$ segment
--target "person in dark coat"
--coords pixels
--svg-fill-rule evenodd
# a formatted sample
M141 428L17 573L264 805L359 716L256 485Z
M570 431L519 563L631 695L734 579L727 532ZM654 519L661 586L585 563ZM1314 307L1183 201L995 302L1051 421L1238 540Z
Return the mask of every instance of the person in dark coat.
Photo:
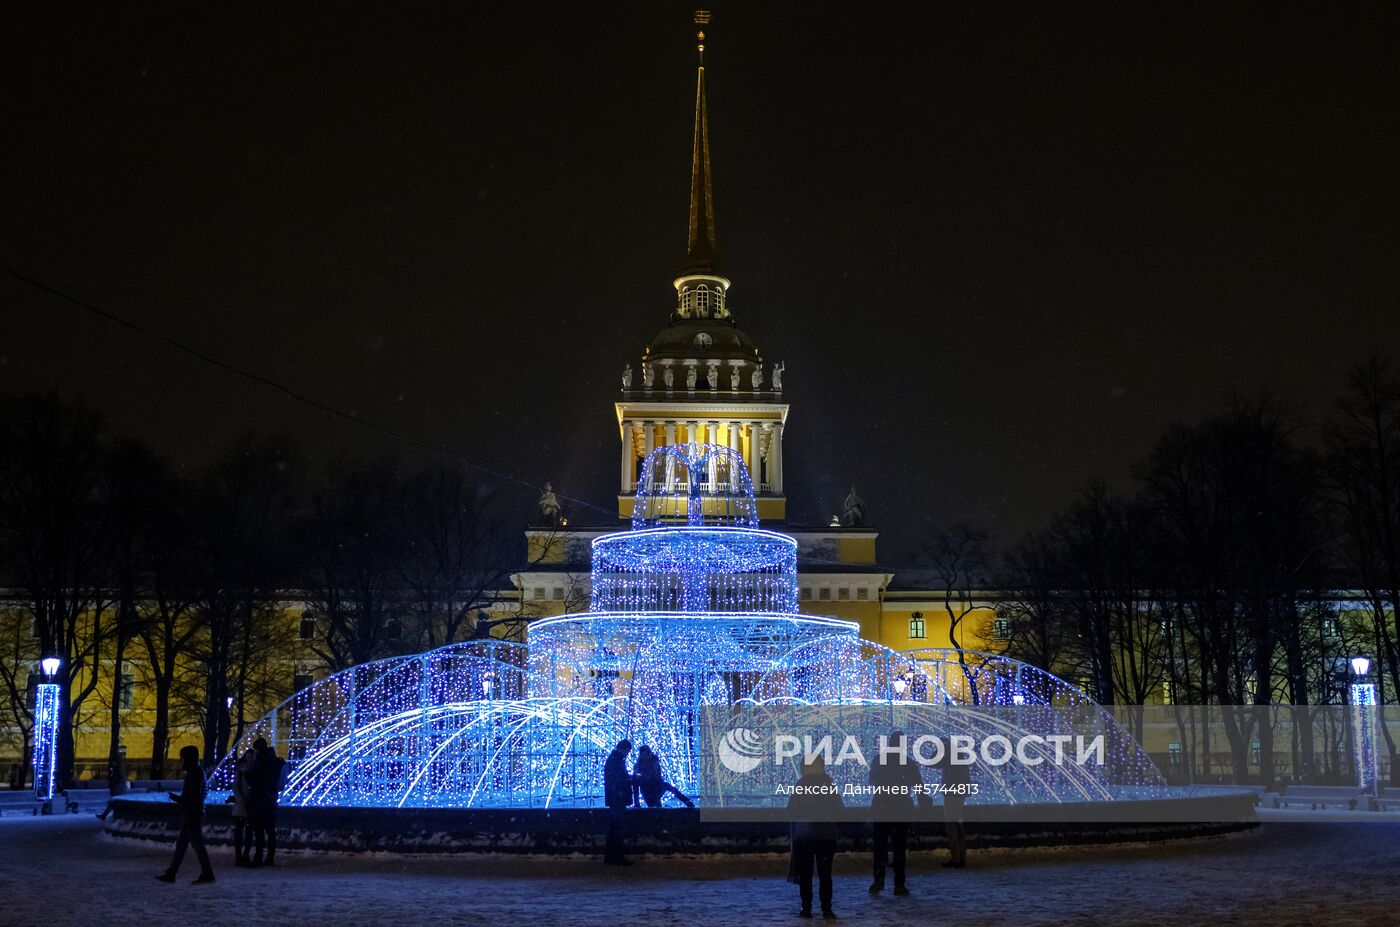
M928 801L922 790L923 784L918 765L908 755L902 764L898 754L877 753L877 762L870 767L869 784L876 789L871 802L873 825L873 881L868 892L876 894L884 890L887 864L891 849L893 854L894 895L907 895L906 864L909 823L915 813L915 801ZM902 749L904 741L903 732L893 731L887 740L889 750Z
M627 760L632 748L631 740L623 739L618 743L605 762L604 769L604 796L609 816L604 863L611 865L630 865L624 854L624 817L626 809L632 802L633 781L627 767Z
M659 758L649 746L644 745L639 748L639 755L634 767L634 781L642 799L649 808L660 808L666 794L672 794L688 808L694 808L694 802L673 785L664 779Z
M942 796L944 817L950 860L944 864L945 868L961 868L965 867L966 843L964 816L964 806L967 795L971 793L970 767L965 764L955 764L947 757L939 765L944 790Z
M188 846L193 846L202 871L192 884L212 883L215 879L207 850L204 843L202 831L207 790L207 784L199 762L199 749L191 745L182 748L180 754L185 774L182 791L178 793L170 793L170 798L179 805L181 812L181 829L177 838L173 857L167 871L155 877L163 882L174 883Z
M229 801L233 804L235 867L245 867L251 865L251 857L254 841L254 828L251 824L252 810L252 774L257 756L253 749L244 752L235 766L232 792Z
M257 738L253 745L255 757L250 775L249 811L254 840L254 854L248 865L252 867L275 866L277 808L284 775L285 763L267 743L263 738Z
M838 833L837 822L841 817L844 806L836 786L825 770L824 761L819 755L806 764L788 802L792 851L792 879L798 882L801 902L800 917L812 917L813 875L815 870L820 885L819 894L823 917L834 919L832 871Z

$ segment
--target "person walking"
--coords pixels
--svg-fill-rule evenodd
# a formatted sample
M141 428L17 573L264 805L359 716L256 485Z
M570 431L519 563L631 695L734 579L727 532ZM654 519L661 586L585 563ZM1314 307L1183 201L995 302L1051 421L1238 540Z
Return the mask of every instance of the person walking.
M205 884L214 882L215 878L208 853L204 843L202 830L207 792L207 784L199 762L199 749L191 745L181 748L180 755L185 774L182 791L178 793L170 793L170 798L178 804L182 813L180 830L171 863L165 872L155 877L161 882L174 883L188 846L193 845L202 870L192 884Z
M633 779L627 768L627 759L633 747L629 739L622 739L604 762L604 798L608 813L608 829L603 863L610 865L630 865L624 854L624 826L626 809L632 803Z
M649 808L660 808L666 794L672 794L688 808L694 808L694 802L673 785L665 780L658 755L646 744L639 748L637 760L634 767L634 779L641 798Z
M914 760L904 753L904 734L894 730L887 739L885 749L878 751L877 762L869 768L869 783L874 789L871 805L872 821L873 881L869 889L870 894L877 894L884 890L887 865L892 849L894 894L900 896L909 895L906 883L906 866L909 823L915 809L914 800L926 801L921 774Z
M800 917L812 917L813 883L814 870L819 882L819 897L824 918L834 919L832 869L838 834L837 822L842 815L844 806L836 786L826 771L823 758L817 755L806 764L788 802L792 854L790 879L798 882L801 904Z
M234 780L231 799L233 804L235 867L246 867L251 865L251 854L254 842L254 828L251 821L253 801L252 788L252 775L256 759L256 752L250 748L241 756L234 769Z
M276 821L279 795L283 784L284 762L263 738L257 738L253 745L255 756L250 775L250 822L252 826L254 842L254 855L249 863L250 867L275 866L276 840Z

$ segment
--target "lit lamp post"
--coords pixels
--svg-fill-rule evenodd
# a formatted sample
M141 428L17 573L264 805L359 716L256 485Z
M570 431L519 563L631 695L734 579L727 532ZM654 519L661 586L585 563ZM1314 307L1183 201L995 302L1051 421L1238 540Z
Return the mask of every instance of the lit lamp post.
M1371 661L1363 656L1355 656L1350 661L1354 677L1351 689L1353 743L1359 787L1365 795L1375 795L1377 783L1377 760L1375 736L1375 719L1376 691L1374 683L1367 681Z
M37 686L34 717L33 776L35 796L38 801L47 803L52 801L55 795L58 758L58 737L61 719L61 688L56 679L61 663L60 658L50 656L39 661L46 681Z

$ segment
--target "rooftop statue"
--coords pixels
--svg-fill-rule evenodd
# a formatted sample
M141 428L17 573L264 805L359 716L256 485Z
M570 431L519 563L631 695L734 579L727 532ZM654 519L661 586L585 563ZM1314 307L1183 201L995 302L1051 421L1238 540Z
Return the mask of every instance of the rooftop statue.
M538 502L541 516L546 520L558 525L562 512L562 507L557 496L552 489L551 483L546 482Z
M840 521L843 526L852 527L864 525L867 514L867 507L865 502L857 493L856 488L852 486L843 503L843 514Z

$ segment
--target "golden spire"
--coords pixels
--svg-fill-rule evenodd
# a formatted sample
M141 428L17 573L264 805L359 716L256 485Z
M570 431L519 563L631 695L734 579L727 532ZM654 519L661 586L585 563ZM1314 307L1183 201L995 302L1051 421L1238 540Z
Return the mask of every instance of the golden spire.
M697 34L697 48L699 59L697 70L696 110L692 155L690 203L686 273L716 273L718 269L718 255L709 148L705 71L703 60L705 33L701 29ZM696 10L693 20L697 26L707 25L712 17L708 10Z

